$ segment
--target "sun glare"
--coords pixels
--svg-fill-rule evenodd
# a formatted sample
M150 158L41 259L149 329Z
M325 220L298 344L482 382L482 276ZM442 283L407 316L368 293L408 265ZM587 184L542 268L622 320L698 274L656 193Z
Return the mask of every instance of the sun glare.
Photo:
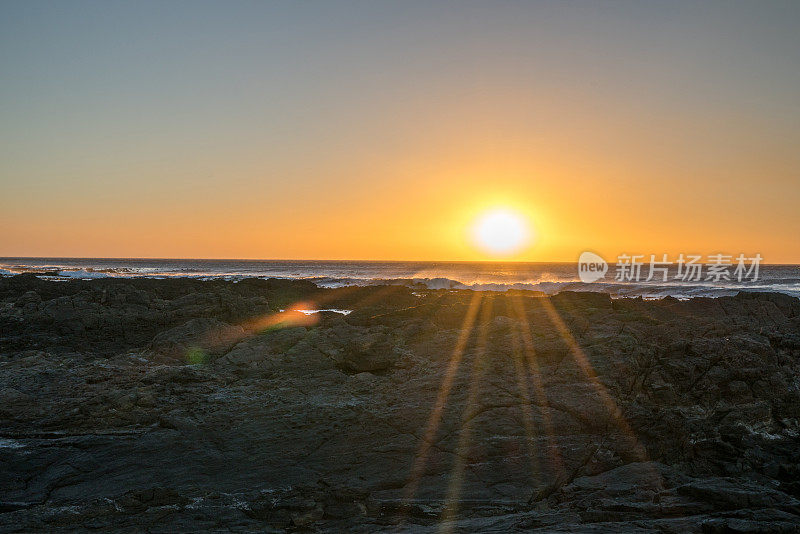
M473 230L473 235L476 245L486 252L493 255L505 255L512 254L520 250L529 241L529 232L528 223L522 215L510 209L495 209L484 213L476 220Z

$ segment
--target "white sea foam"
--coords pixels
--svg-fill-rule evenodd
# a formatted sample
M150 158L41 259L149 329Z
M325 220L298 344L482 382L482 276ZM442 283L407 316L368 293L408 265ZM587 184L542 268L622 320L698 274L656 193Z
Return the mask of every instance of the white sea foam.
M106 278L110 276L109 273L93 271L94 270L86 270L80 269L78 270L66 270L58 272L58 276L69 278L84 279L89 279Z
M337 288L351 286L406 286L416 292L427 290L448 291L464 290L491 291L525 290L553 294L563 291L584 291L605 292L616 298L623 297L662 298L667 296L684 299L701 296L714 297L734 295L740 291L769 291L800 296L800 266L762 266L760 280L754 283L741 283L734 281L708 282L653 281L649 282L619 282L614 280L612 270L605 279L590 283L583 283L578 279L577 266L569 263L555 264L496 263L364 262L218 260L57 259L0 258L0 276L11 276L22 273L33 273L45 280L89 280L107 278L189 278L203 280L228 280L236 282L247 278L304 279L324 288Z

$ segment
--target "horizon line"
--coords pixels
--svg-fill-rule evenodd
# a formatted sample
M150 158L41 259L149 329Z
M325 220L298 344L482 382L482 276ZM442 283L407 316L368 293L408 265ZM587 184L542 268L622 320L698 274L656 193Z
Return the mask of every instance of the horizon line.
M578 259L571 261L546 261L489 259L485 260L395 260L373 259L314 259L292 258L230 258L174 257L99 257L77 256L0 256L0 261L16 259L23 260L112 260L116 261L123 260L145 261L149 260L162 261L219 261L262 262L328 262L343 263L347 262L358 263L504 263L537 264L579 264ZM800 262L794 263L774 263L760 262L761 266L799 266ZM608 265L616 265L616 262L608 261ZM642 262L642 265L648 265L650 262ZM704 265L710 262L699 262Z

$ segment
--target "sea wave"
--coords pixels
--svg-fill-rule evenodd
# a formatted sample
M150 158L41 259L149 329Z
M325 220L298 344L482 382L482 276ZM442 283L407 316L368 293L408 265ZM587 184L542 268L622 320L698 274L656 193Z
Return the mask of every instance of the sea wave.
M106 278L112 275L110 273L91 270L83 269L76 270L66 270L58 271L58 276L69 278L83 279L87 279Z
M416 289L441 290L463 290L505 292L510 290L531 291L552 295L563 291L596 292L608 293L613 297L641 297L647 299L655 299L667 297L686 299L697 297L709 297L732 296L741 291L766 292L780 292L800 297L800 283L788 284L740 284L722 285L707 283L686 284L677 282L657 284L652 283L618 282L614 281L585 283L578 280L523 282L481 282L467 283L454 279L441 277L431 278L343 278L319 277L310 279L321 287L331 288L353 286L401 285Z
M677 280L642 282L622 282L612 279L583 284L577 277L574 266L567 264L548 264L523 268L516 266L502 266L488 270L481 264L401 264L354 262L213 261L209 260L107 260L53 259L12 261L7 258L0 262L0 277L30 272L46 280L89 280L107 278L189 278L203 280L228 280L236 282L248 278L299 279L308 280L323 288L399 285L418 290L463 290L501 292L508 291L532 291L550 295L565 291L587 291L608 293L614 298L636 298L655 299L669 297L681 299L736 295L739 291L778 292L800 297L800 266L765 266L762 270L764 277L757 282L743 283L732 281L710 282L684 282Z

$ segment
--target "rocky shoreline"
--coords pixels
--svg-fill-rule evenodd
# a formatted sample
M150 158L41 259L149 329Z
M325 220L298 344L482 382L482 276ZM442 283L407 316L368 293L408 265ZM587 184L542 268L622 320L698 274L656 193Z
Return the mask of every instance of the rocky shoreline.
M0 532L111 530L164 532L185 531L350 531L798 532L800 520L800 300L776 293L748 293L714 299L613 300L599 293L563 293L550 297L524 291L501 293L412 289L400 286L324 289L303 281L247 279L237 283L183 279L107 279L54 282L28 274L0 279Z

